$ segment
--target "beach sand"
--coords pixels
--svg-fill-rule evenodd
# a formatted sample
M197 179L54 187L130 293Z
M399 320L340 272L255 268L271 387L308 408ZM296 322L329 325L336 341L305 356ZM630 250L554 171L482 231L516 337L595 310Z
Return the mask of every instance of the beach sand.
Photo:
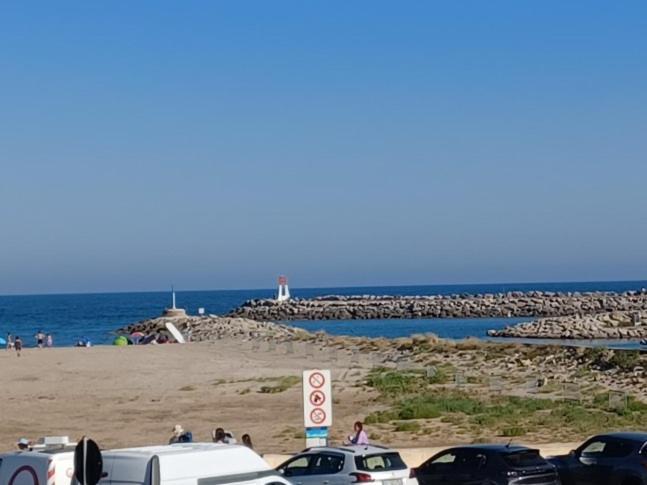
M11 450L19 437L36 438L47 435L68 435L74 441L86 433L104 448L166 443L176 423L193 432L194 440L210 440L210 431L218 425L234 432L238 439L244 433L250 433L257 448L263 451L294 451L304 447L302 400L300 379L302 371L309 368L332 368L334 383L334 434L340 441L352 428L352 423L371 412L371 394L353 387L366 371L349 370L350 356L341 357L338 364L330 364L331 355L324 349L314 349L314 356L308 356L304 344L294 343L293 353L288 354L287 346L271 349L266 342L258 350L249 342L222 340L215 343L170 344L157 346L32 349L25 350L19 359L14 352L0 351L0 380L2 384L0 431L0 450ZM273 387L291 383L287 390L271 393Z

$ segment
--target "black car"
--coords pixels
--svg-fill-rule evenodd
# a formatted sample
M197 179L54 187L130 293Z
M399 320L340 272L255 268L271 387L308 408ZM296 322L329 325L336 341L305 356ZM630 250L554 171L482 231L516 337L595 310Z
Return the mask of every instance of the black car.
M548 460L556 466L564 485L647 485L647 433L613 433L594 436L568 455L554 457Z
M435 455L416 468L412 471L420 485L559 485L560 481L554 466L547 462L540 454L538 450L514 445L475 445L448 449Z

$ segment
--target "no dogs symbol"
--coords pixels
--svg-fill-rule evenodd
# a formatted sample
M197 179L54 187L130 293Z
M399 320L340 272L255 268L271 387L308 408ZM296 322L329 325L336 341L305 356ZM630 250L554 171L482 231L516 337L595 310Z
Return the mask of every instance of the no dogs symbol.
M319 425L326 421L326 414L324 410L319 408L316 408L311 411L310 416L311 420L314 424Z
M311 393L309 397L310 403L314 406L322 406L324 403L326 399L325 395L322 391L316 390Z

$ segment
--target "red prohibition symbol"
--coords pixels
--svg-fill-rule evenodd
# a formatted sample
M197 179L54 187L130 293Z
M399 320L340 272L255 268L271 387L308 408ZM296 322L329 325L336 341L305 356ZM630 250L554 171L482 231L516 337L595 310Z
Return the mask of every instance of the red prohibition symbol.
M326 419L326 414L324 410L322 409L316 408L311 411L310 416L311 420L313 423L318 425L323 423Z
M323 374L319 372L315 372L310 375L309 380L310 385L314 388L318 389L322 387L325 383L325 378Z
M311 393L309 397L310 403L314 406L321 406L325 403L326 399L325 395L322 391L316 390Z

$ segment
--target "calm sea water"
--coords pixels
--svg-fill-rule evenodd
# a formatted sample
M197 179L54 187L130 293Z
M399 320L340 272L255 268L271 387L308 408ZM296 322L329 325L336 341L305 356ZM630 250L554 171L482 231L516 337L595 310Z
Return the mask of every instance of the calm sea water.
M118 327L143 319L158 316L165 307L170 306L170 296L168 292L81 294L53 295L0 296L0 336L5 336L7 332L21 336L28 347L34 344L33 335L40 329L53 335L55 345L71 346L81 337L89 338L96 344L110 343L115 336L111 333ZM322 329L333 334L396 337L420 333L433 332L443 337L458 339L470 336L484 337L486 330L517 322L521 319L435 319L431 320L375 320L353 321L297 322L291 323L312 330ZM638 290L647 286L647 281L633 282L561 283L458 285L291 289L292 296L305 298L332 294L351 295L361 294L384 295L419 295L475 293L540 290L547 291L619 291ZM177 292L177 304L194 315L201 306L209 313L220 314L225 313L249 299L273 297L275 289L261 290L209 291L195 291Z

